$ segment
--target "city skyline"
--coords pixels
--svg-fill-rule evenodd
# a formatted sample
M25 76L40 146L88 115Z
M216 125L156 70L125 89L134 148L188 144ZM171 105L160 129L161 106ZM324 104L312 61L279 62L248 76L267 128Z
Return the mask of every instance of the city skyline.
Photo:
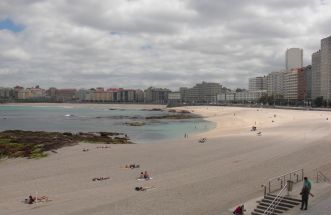
M0 48L0 86L11 87L16 85L33 86L39 84L44 88L53 87L65 88L76 86L75 88L108 87L116 87L144 89L150 86L164 87L174 90L179 86L191 86L201 81L216 82L233 89L248 85L248 78L267 74L273 71L278 71L285 68L284 61L285 51L289 48L296 47L304 50L303 65L311 64L311 54L320 48L320 39L329 36L328 27L331 23L330 1L295 0L291 1L253 1L210 1L202 3L196 0L166 1L133 0L129 1L105 1L97 3L86 1L35 1L1 1L0 6Z

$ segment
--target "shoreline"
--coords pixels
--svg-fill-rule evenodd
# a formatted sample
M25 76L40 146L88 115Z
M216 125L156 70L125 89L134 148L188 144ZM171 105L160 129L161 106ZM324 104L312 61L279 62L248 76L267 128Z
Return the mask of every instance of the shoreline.
M215 129L199 134L161 144L112 145L110 149L97 149L93 144L81 144L60 150L55 154L40 160L12 159L0 163L0 172L5 172L0 179L0 188L6 195L0 196L0 209L7 215L36 215L51 214L88 215L92 214L100 215L106 212L112 214L156 214L189 214L193 215L208 214L229 214L228 209L248 200L264 195L261 187L268 179L295 169L304 168L307 176L312 180L317 167L327 175L331 175L331 163L328 159L331 155L331 121L326 119L331 113L312 111L311 112L252 108L212 107L184 107L218 123ZM34 208L19 202L32 192L50 196L51 202L41 203L41 207ZM154 180L140 182L135 179L141 171L149 171ZM140 169L127 170L120 167L131 163L140 164ZM137 186L156 187L145 192L138 192L133 189ZM261 136L250 130L255 121L258 131L263 131ZM93 182L94 177L108 177L109 181ZM197 141L204 136L208 138L204 144ZM81 152L83 147L88 148L88 152Z
M73 108L81 109L120 110L134 110L150 112L145 118L144 113L139 117L128 115L128 118L123 118L123 124L125 127L119 127L114 130L109 131L112 132L121 132L127 133L127 129L133 130L133 134L128 134L131 138L133 142L141 144L145 142L150 143L158 142L163 143L169 141L177 141L181 140L181 136L187 133L193 136L197 134L204 133L206 129L214 129L216 124L200 114L190 112L186 110L175 108L167 108L161 105L139 105L129 104L125 105L101 104L68 104L65 107L63 103L48 104L50 103L13 103L3 106L16 107L41 107L50 108L54 107L65 108L69 108L68 113L73 112L73 116L75 117L77 111L69 111ZM168 132L156 131L161 135L166 135L160 139L156 139L151 136L149 140L147 135L144 140L134 136L138 128L133 128L138 126L132 126L135 125L148 126L147 129L153 124L153 121L157 121L161 129L163 124L168 124L177 123L175 125L182 122L186 124L182 125L183 134L177 133L173 138L171 134L171 128ZM31 129L23 127L18 130L30 131L63 132L71 132L75 133L84 132L103 132L106 130L99 128L98 130L74 129L63 129L59 128L57 129L52 126L48 129L36 128ZM201 125L198 129L194 128L194 122L190 122L191 119L201 120L201 122L209 124L204 129ZM156 115L154 118L153 111L162 111L166 117ZM7 128L5 127L1 130L13 130L13 126ZM114 116L115 120L120 119L115 116L122 113L116 112ZM112 115L109 111L109 118L110 120ZM108 116L98 118L103 118L108 119ZM131 128L125 128L127 126L131 126ZM192 125L185 125L188 123ZM6 123L5 119L3 122Z

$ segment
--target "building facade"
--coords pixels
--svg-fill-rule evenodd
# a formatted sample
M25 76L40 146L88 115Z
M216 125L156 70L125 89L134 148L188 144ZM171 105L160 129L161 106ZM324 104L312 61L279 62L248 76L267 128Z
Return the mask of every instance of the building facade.
M321 96L321 53L322 52L318 51L312 54L312 69L311 67L312 73L312 90L311 95L312 93L312 99L316 99L317 97Z
M12 88L8 88L0 87L0 100L6 100L13 99L14 97L14 89Z
M269 96L274 95L283 95L284 93L283 85L284 81L284 71L281 71L277 72L271 72L271 73L267 75L267 93Z
M202 82L203 83L196 84L194 87L190 88L181 88L180 91L182 95L182 98L185 103L196 104L203 104L216 103L217 101L217 95L222 93L222 87L223 86L218 83L214 83Z
M150 87L144 91L144 97L145 103L151 103L162 104L166 104L168 101L168 95L171 91L168 89L162 88L158 88Z
M284 72L283 79L283 95L284 99L289 100L297 100L298 98L298 94L299 76L299 70L297 69L291 69L293 70Z
M178 104L182 103L182 99L181 94L178 90L178 92L170 92L168 95L168 104Z
M321 47L320 70L321 82L320 93L323 98L329 102L330 102L331 97L330 96L331 88L330 90L331 72L331 36L321 40Z
M249 81L249 91L256 91L263 90L267 90L267 77L265 76L263 77L258 77L250 78Z
M291 71L289 70L294 69L302 68L303 66L303 50L299 48L291 48L286 50L285 59L285 67L287 71Z

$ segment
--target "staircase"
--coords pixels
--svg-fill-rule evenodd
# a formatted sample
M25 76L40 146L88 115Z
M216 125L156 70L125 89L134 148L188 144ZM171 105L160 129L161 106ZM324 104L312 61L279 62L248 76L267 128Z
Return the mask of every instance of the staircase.
M287 197L282 197L279 202L274 211L273 215L281 214L298 205L301 203L301 200L293 198ZM264 197L262 200L257 202L258 204L257 206L251 214L252 215L263 215L269 206L274 200L276 197L276 195L268 194L264 196ZM270 212L267 214L271 214Z

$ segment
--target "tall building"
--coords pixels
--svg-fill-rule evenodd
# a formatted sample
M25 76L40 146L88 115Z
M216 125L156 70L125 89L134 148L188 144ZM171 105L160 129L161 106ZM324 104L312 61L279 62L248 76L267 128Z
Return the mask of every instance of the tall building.
M299 90L300 92L303 90L303 100L306 101L311 101L312 99L312 66L310 65L307 66L300 69L298 70L303 73L300 73L299 76ZM302 85L304 85L304 90L303 88L302 90ZM298 94L302 95L300 93Z
M296 69L304 67L303 66L303 49L297 48L291 48L286 50L285 59L286 65L286 70L289 71L292 69Z
M267 90L267 77L265 76L263 77L258 77L250 78L249 81L249 91L256 91L263 90Z
M274 95L283 95L283 89L284 75L284 71L279 71L275 72L272 72L267 75L267 93L269 96Z
M284 72L283 79L283 93L284 99L291 100L298 100L299 94L298 95L299 83L299 70L297 69L291 69L293 70Z
M321 54L320 50L312 54L312 69L311 67L312 73L312 90L311 94L312 99L314 99L320 96L321 96Z
M320 70L321 86L320 91L321 89L321 95L325 100L330 101L331 97L330 96L331 88L330 90L331 72L331 36L328 37L321 40L321 53Z

